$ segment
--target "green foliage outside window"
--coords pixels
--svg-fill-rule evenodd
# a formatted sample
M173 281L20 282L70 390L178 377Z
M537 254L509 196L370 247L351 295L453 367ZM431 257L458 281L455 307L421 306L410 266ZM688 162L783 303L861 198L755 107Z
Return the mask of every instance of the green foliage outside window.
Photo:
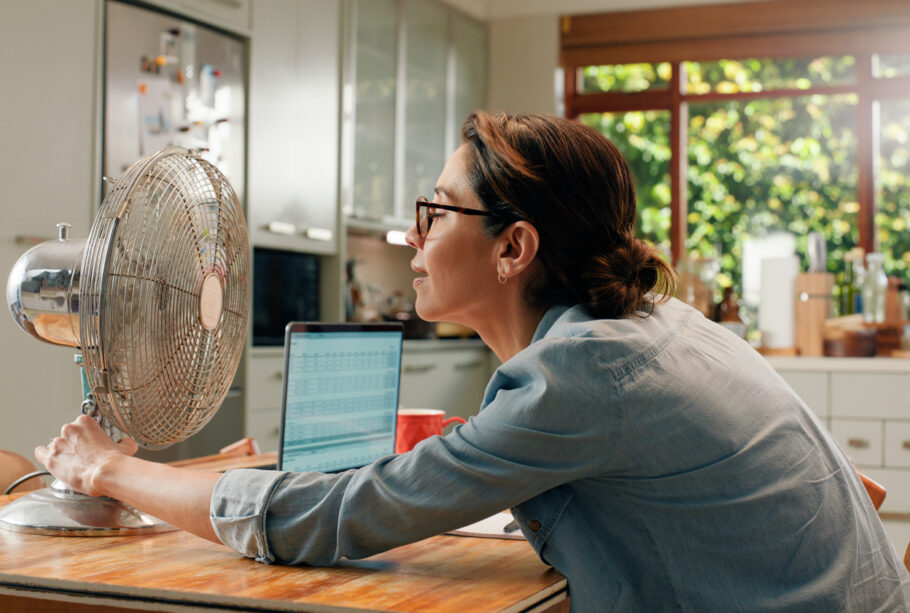
M881 102L880 123L881 127L878 166L876 226L878 230L879 249L885 254L885 267L887 274L896 275L905 281L910 281L910 183L910 116L910 101L905 100Z
M579 117L581 122L600 131L607 136L622 153L636 182L638 203L636 229L637 236L655 244L668 257L670 253L670 215L671 193L669 167L671 154L670 143L670 111L635 111L621 114L603 113L584 114Z
M707 101L688 105L687 239L684 249L692 255L720 258L718 290L729 285L739 288L743 242L775 229L794 233L805 270L806 237L810 231L821 231L828 243L828 271L841 272L843 254L859 243L856 142L856 94L782 96L771 93L766 97ZM670 111L635 111L623 113L588 113L578 119L602 132L623 152L636 179L639 196L639 235L668 250L670 210ZM802 89L855 83L855 58L845 56L804 59L685 62L687 90L691 93L763 92L775 88ZM903 101L882 106L881 158L878 168L878 237L888 273L904 276L910 266L910 173L910 104ZM637 91L669 81L668 65L637 64L621 66L591 66L583 70L583 80L591 90L608 83L614 91Z

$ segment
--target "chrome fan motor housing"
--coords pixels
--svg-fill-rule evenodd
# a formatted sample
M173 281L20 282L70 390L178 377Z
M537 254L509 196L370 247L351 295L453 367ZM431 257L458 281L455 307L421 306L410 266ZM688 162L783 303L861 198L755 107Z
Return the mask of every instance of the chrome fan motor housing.
M79 281L81 260L86 241L82 239L73 240L68 237L69 224L58 224L59 233L58 239L41 242L24 253L17 261L11 270L7 285L7 302L13 318L22 329L34 337L45 342L72 347L79 347Z

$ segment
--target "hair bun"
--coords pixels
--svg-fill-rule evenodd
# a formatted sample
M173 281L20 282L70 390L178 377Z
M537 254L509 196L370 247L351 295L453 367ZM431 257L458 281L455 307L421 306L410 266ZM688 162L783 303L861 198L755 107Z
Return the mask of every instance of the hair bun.
M582 273L580 287L584 289L584 295L578 297L590 312L601 317L616 318L641 310L650 312L654 302L650 293L672 284L672 271L651 246L636 238L631 238L589 258L588 267Z

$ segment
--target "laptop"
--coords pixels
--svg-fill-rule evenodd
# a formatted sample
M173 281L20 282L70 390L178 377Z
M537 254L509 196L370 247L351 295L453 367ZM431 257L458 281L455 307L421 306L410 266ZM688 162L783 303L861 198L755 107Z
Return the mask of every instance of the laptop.
M403 326L399 323L338 323L290 322L285 331L284 370L278 460L278 470L337 472L366 465L394 452L402 352Z

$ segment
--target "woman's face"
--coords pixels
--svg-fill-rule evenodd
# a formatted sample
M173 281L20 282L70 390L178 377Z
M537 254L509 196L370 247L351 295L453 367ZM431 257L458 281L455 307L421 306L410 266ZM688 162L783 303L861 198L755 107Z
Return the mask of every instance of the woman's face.
M419 317L429 321L451 321L475 327L491 314L491 296L496 294L497 280L497 260L493 240L484 233L484 217L437 209L430 230L424 238L419 237L415 225L407 231L407 243L417 250L410 267L419 274L413 283L417 296L415 307ZM485 209L468 184L466 146L462 145L449 159L439 178L431 202L481 210Z

